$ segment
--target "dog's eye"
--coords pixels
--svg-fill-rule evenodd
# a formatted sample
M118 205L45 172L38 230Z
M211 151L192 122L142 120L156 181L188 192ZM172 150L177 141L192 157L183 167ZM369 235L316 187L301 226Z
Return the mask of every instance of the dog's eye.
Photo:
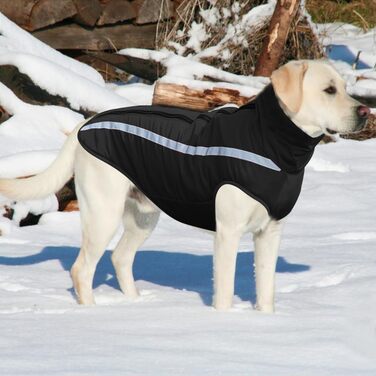
M336 94L337 90L334 86L330 86L324 90L327 93L331 95L332 95Z

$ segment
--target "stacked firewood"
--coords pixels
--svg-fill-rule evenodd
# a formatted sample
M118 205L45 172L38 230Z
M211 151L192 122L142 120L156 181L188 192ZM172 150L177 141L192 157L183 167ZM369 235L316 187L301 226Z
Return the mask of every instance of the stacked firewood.
M74 50L115 50L129 47L154 48L157 20L171 18L175 7L179 4L179 0L47 0L0 0L0 12L44 42L57 49Z

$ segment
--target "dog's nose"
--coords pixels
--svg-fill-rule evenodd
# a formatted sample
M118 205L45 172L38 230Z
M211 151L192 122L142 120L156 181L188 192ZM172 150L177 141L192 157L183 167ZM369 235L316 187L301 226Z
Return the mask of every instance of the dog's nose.
M357 107L357 113L359 117L365 119L366 117L367 119L370 114L370 110L367 106L361 105Z

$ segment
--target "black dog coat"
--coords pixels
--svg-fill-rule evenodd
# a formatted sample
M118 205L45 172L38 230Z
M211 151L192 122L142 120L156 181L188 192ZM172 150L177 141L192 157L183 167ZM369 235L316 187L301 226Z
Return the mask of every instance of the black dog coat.
M305 167L312 155L315 147L322 137L312 138L295 125L285 114L280 107L272 86L270 84L255 100L239 108L229 107L210 112L201 112L165 106L140 106L117 109L98 114L87 122L78 133L79 142L88 152L117 169L130 179L153 203L170 216L181 222L205 229L215 231L215 199L218 189L225 184L230 184L239 188L262 204L273 218L280 219L284 217L291 211L299 196Z

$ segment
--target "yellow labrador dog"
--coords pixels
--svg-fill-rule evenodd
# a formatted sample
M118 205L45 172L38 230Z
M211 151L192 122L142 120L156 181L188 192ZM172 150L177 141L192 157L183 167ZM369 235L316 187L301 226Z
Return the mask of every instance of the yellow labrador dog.
M50 167L38 175L24 179L0 179L0 193L10 198L19 200L43 197L60 189L74 173L80 209L83 237L81 250L71 270L72 279L80 304L94 304L92 284L97 263L122 220L125 230L113 253L112 259L121 289L128 298L138 296L132 272L132 267L136 252L155 227L159 216L159 209L136 188L131 181L116 169L87 152L78 142L77 135L82 123L68 138L59 155ZM222 184L215 197L215 212L214 295L213 304L216 309L225 310L231 308L234 286L236 256L240 238L246 231L254 234L257 309L264 312L274 312L274 278L281 231L281 221L273 219L264 205L232 184ZM362 128L369 113L369 109L347 95L344 81L331 65L322 61L292 61L272 73L271 83L280 106L284 113L305 135L315 138L328 133L347 133L357 131Z

